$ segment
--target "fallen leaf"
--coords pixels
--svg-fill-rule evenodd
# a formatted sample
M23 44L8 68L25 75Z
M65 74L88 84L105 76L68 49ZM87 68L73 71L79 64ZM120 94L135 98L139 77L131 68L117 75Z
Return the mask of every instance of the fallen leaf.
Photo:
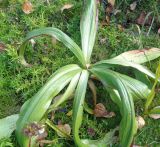
M117 26L119 30L119 31L123 32L124 31L124 27L122 25L118 24L118 26Z
M25 14L29 14L33 11L33 7L31 2L29 1L25 1L23 4L22 9Z
M114 15L118 15L116 14L123 12L121 10L115 9L113 12Z
M137 24L142 25L151 25L152 21L152 17L150 16L149 15L147 19L146 16L147 18L147 14L144 12L142 12L137 20Z
M109 15L113 12L114 9L112 5L111 4L107 4L109 5L106 7L106 14L110 14Z
M158 30L158 34L160 34L160 27Z
M138 116L137 115L136 119L138 127L138 129L140 129L144 127L145 126L145 122L143 118L144 117Z
M34 39L31 39L30 42L32 46L33 47L34 47L36 43Z
M106 16L106 24L109 25L110 23L110 17L108 16Z
M108 0L108 3L112 5L113 7L115 4L115 0Z
M95 130L93 128L89 128L87 129L88 135L93 136L95 135Z
M160 114L150 114L149 117L150 117L156 120L156 119L160 119Z
M135 10L137 5L137 1L136 1L131 4L130 5L130 10L134 11Z
M61 12L62 12L66 9L69 9L73 7L75 5L71 4L66 4L61 8Z
M60 124L56 126L63 132L68 135L70 135L71 131L71 128L69 124L63 124L65 125ZM58 132L57 131L58 136L63 137L64 137L62 133Z
M3 43L0 43L0 52L4 51L6 47Z
M101 117L110 118L116 115L115 114L114 112L108 112L102 103L100 103L96 105L94 111L94 115L97 117Z

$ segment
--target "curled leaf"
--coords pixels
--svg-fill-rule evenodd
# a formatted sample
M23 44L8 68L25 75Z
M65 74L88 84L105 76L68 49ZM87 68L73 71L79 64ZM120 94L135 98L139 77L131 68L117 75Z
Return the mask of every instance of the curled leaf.
M0 42L0 52L4 51L6 47L3 43Z
M33 11L33 7L31 2L29 1L25 1L23 4L22 9L25 14L29 14Z
M96 105L94 111L94 115L97 117L101 117L110 118L116 115L115 114L114 112L108 112L102 103L100 103Z

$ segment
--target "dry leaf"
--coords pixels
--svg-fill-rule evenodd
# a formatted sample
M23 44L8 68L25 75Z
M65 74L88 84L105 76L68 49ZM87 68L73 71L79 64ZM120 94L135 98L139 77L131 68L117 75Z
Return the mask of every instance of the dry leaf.
M57 127L66 134L69 135L70 135L71 131L71 128L69 124L63 124L65 125L59 124ZM58 132L57 131L58 136L63 137L64 137L62 133Z
M135 10L137 5L137 1L133 2L130 6L130 10L134 11Z
M95 135L95 130L93 128L89 128L87 129L88 135L93 136Z
M145 126L145 122L143 118L144 117L138 116L137 115L136 119L138 127L138 129L140 129L144 127Z
M94 111L94 115L97 117L101 117L110 118L116 115L115 114L114 112L108 112L102 103L100 103L96 105Z
M0 52L4 51L6 47L3 43L0 43Z
M122 25L118 24L118 26L117 26L119 30L119 31L123 32L124 31L124 27Z
M34 47L36 43L34 39L31 39L30 42L32 46L33 47Z
M57 41L55 37L52 37L52 44L55 45L56 45Z
M27 1L23 3L22 9L25 14L29 14L33 11L33 7L31 2Z
M66 4L61 8L61 12L62 12L66 9L69 9L73 7L73 4Z
M149 117L150 117L156 120L156 119L160 119L160 114L150 114Z
M158 30L158 34L160 34L160 27Z
M114 9L112 5L111 4L108 4L107 8L106 6L106 13L110 15L113 11Z
M115 0L108 0L108 3L112 5L113 7L115 4Z
M113 12L114 15L118 15L116 14L123 12L121 10L115 9Z
M152 17L150 15L146 20L147 14L144 12L142 12L137 20L137 24L142 25L151 25L152 21Z

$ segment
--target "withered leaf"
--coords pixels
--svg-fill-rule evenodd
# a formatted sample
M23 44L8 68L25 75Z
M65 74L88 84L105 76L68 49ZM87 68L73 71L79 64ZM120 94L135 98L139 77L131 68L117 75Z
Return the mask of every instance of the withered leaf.
M71 131L71 128L69 124L63 124L65 125L60 124L56 126L58 127L58 128L65 133L65 134L70 135ZM58 136L63 137L64 137L62 133L58 132L57 131Z
M94 111L94 115L97 117L101 117L110 118L116 115L115 114L114 112L108 112L102 103L100 103L96 105Z
M6 47L3 43L0 43L0 52L4 51Z
M149 117L150 117L156 120L156 119L160 119L160 114L150 114Z
M144 12L142 12L138 18L137 20L137 24L142 25L151 25L152 21L152 17L150 16L146 16L148 15Z
M61 12L62 12L66 9L69 9L73 7L75 5L71 4L66 4L61 8Z
M22 9L25 14L29 14L33 11L33 7L31 2L29 1L25 1L23 4Z
M113 7L115 4L115 0L108 0L108 3L112 5Z
M135 10L137 5L137 1L136 1L131 4L130 5L130 10L134 11Z

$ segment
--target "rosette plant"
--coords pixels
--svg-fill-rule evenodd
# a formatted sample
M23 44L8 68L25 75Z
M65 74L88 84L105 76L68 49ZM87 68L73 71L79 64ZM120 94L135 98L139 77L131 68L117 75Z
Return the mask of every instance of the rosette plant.
M119 129L119 146L124 147L130 147L133 140L134 135L137 130L137 126L135 117L134 100L139 99L146 99L150 91L147 85L133 78L123 74L117 72L112 70L112 67L120 66L133 68L150 77L155 79L155 75L149 70L145 67L140 64L156 58L160 56L160 49L156 48L152 48L147 50L136 50L130 51L123 53L116 57L109 59L100 61L96 63L92 64L91 61L91 56L95 41L98 23L98 19L97 0L84 0L84 9L80 24L81 38L81 47L78 46L71 38L61 31L59 29L51 27L47 28L42 28L34 30L27 35L24 42L20 48L19 52L20 60L22 64L27 66L28 64L24 58L24 54L26 46L29 40L36 37L43 35L51 36L55 38L62 43L76 56L80 63L80 65L75 64L71 64L63 67L58 70L51 76L46 84L30 99L23 105L18 118L16 125L16 136L21 147L36 146L36 137L30 138L26 136L23 132L24 128L29 124L33 122L45 122L47 114L50 110L54 110L64 102L68 100L70 96L74 94L73 103L72 128L73 138L76 146L81 147L106 147L107 143L105 139L106 136L103 138L96 140L81 139L79 135L79 131L81 124L83 120L83 116L84 104L88 80L93 77L101 81L104 86L109 93L111 98L116 105L118 105L122 118ZM53 99L60 94L60 92L66 87L67 87L65 91L62 96L58 99L54 101Z

